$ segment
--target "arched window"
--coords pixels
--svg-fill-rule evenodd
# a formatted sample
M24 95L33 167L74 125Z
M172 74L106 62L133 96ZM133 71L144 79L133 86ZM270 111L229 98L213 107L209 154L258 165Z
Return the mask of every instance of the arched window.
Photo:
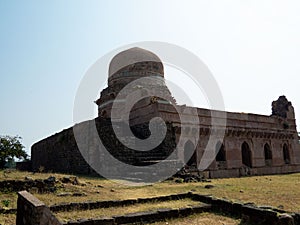
M265 161L265 165L267 166L271 166L272 164L272 152L270 147L269 144L266 143L264 146L264 151Z
M285 164L290 164L290 156L288 146L287 144L284 144L283 148L283 152L284 160Z
M247 142L243 142L241 149L242 147L242 161L243 165L250 167L252 167L252 157L250 148Z
M196 166L197 168L197 157L194 144L190 141L190 140L186 142L184 146L184 159L186 163L187 161L186 165L191 166Z
M224 145L219 141L216 145L216 149L215 149L217 154L216 157L216 161L218 162L222 161L226 161L226 154Z

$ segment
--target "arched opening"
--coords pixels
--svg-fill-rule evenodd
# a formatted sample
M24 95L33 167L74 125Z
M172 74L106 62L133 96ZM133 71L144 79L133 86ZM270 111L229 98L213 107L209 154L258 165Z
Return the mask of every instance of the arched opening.
M224 145L219 141L216 145L216 153L217 153L216 157L216 161L218 162L222 161L226 161L226 154Z
M290 157L289 150L287 144L284 144L283 148L283 152L284 160L285 164L290 164Z
M265 165L267 166L271 166L272 164L272 152L270 147L269 144L266 143L264 146L264 151L265 161Z
M187 161L186 165L189 166L193 166L197 167L197 157L194 144L190 141L187 141L184 146L184 159L186 163Z
M219 141L216 145L215 152L216 150L216 159L217 167L220 169L225 169L227 167L226 162L226 154L224 144L223 144Z
M242 161L243 165L247 166L248 167L252 167L252 160L251 151L249 145L248 146L247 142L244 142L242 145Z

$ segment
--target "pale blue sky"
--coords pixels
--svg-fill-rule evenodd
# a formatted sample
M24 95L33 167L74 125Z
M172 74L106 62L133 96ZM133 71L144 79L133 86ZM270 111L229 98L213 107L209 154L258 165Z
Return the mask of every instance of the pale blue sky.
M0 104L0 134L18 135L22 136L28 153L32 144L41 139L72 125L73 102L79 82L89 67L99 58L108 52L123 45L143 41L164 41L184 47L197 55L209 67L220 87L224 98L226 110L264 114L271 114L271 102L283 94L292 102L295 108L298 127L300 123L300 99L298 95L300 76L300 1L252 0L204 0L192 1L156 0L92 1L16 1L2 0L0 4ZM165 74L171 79L173 74ZM108 74L99 74L100 77Z

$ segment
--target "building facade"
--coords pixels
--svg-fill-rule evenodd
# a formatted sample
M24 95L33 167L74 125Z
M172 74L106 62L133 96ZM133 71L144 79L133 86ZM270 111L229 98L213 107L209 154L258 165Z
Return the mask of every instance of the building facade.
M300 172L300 147L295 118L294 108L284 95L272 103L272 114L268 116L254 114L227 112L191 107L184 105L178 105L165 83L163 64L158 56L146 50L138 48L131 48L116 55L110 63L108 77L108 86L100 92L100 97L96 102L98 109L98 118L95 119L99 135L105 140L113 155L124 162L140 165L146 165L166 158L176 147L176 157L172 159L177 161L191 171L204 170L204 175L211 178L224 177L236 177L248 175L278 174L296 172ZM43 166L47 170L61 172L84 173L92 173L91 163L86 163L78 149L72 128L70 128L34 144L32 148L32 163L34 171ZM128 113L128 125L135 136L144 139L150 137L149 126L153 118L160 118L167 123L166 136L160 145L151 152L139 154L123 146L112 133L111 120L120 121ZM87 148L97 149L97 145L90 141ZM82 124L95 123L92 121L87 121ZM131 139L124 135L124 141ZM137 102L127 103L136 98ZM213 124L214 121L221 121L221 123ZM97 155L100 161L102 155ZM110 133L110 138L105 137ZM213 153L208 155L206 151ZM161 132L158 128L157 133Z

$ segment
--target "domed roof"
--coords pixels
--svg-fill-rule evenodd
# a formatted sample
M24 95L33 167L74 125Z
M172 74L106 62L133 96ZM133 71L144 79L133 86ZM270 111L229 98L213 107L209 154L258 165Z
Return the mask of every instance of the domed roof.
M155 62L162 63L159 57L153 53L147 50L138 47L135 47L128 49L117 54L111 61L109 67L109 77L110 77L121 69L132 64L142 62Z

